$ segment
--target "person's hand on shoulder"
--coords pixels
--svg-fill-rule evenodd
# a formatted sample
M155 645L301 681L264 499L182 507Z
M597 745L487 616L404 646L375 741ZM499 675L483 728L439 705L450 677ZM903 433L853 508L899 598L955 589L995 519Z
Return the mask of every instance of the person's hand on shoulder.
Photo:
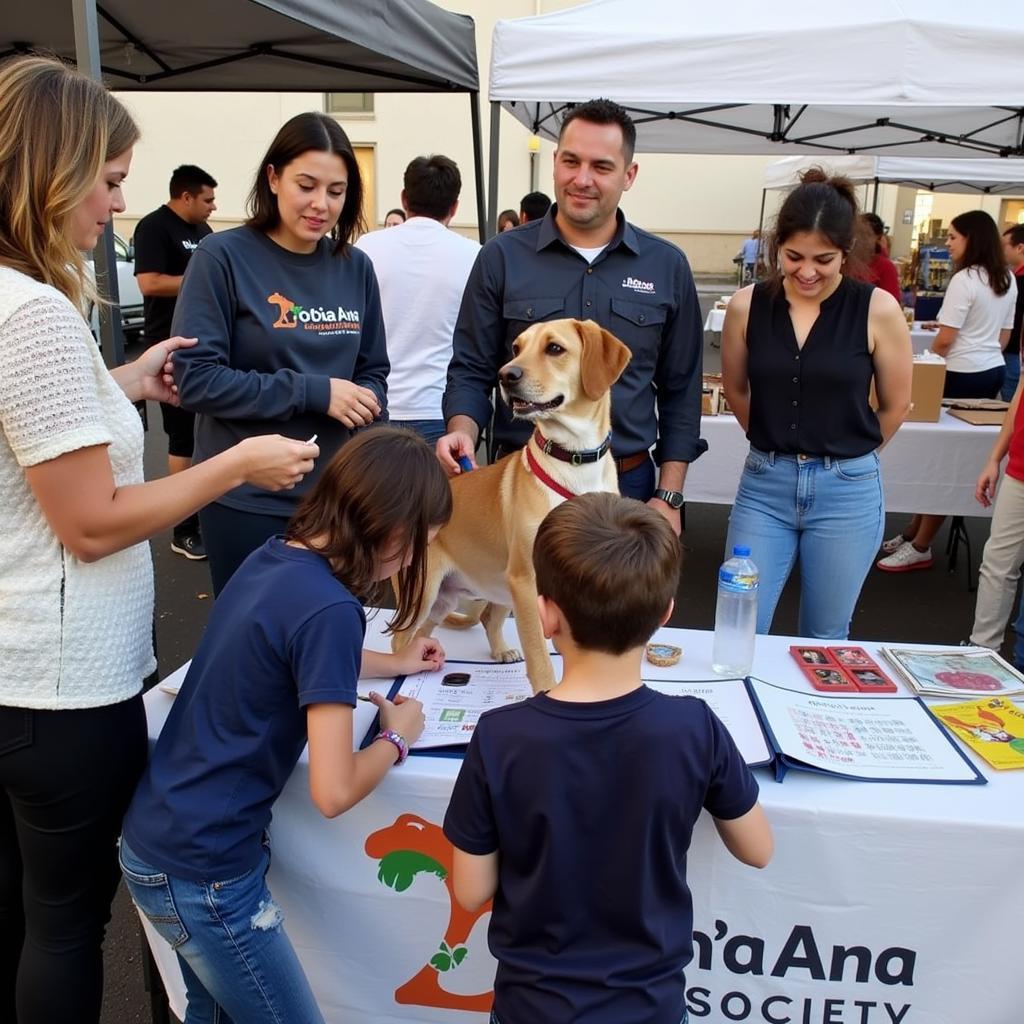
M351 430L370 424L381 415L381 409L376 394L371 390L346 379L330 378L330 403L326 413Z
M314 467L314 462L321 452L318 445L273 434L253 436L242 440L234 447L243 461L242 470L244 482L269 491L275 491L294 488Z

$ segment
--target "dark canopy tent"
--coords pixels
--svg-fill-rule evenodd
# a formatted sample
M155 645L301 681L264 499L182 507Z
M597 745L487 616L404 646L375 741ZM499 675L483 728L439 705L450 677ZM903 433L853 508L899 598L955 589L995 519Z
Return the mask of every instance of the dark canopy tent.
M203 91L415 92L469 93L478 221L482 234L486 226L479 106L479 80L473 19L447 12L426 0L184 0L167 3L112 0L29 0L23 4L8 4L0 21L0 58L36 50L51 52L78 65L116 90ZM117 318L103 317L103 348L108 361L121 361L123 348ZM96 258L100 275L108 281L115 279L103 269L113 263L109 234Z

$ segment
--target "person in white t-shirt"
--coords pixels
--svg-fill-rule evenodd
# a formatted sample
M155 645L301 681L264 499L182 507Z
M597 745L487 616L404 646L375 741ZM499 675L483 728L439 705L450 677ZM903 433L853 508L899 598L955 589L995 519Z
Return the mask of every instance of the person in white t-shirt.
M923 326L938 331L930 350L946 358L945 398L992 398L998 396L1006 370L1003 351L1009 340L1014 319L1017 285L1007 263L998 228L989 213L974 209L952 219L946 241L956 272L950 280L937 320ZM889 572L903 572L932 567L931 542L946 517L937 515L917 514L905 530L882 543L885 556L876 563L879 569Z
M467 279L479 251L479 244L456 233L448 227L458 208L462 177L456 164L444 155L419 156L406 167L401 202L408 216L404 224L363 235L356 243L371 259L378 280L391 368L388 379L389 419L393 425L410 427L432 444L445 433L441 404L452 347L453 330Z

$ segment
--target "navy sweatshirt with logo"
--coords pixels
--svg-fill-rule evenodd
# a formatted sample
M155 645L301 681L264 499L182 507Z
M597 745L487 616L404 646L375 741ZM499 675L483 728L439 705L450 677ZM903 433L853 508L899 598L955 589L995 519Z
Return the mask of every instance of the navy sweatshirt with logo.
M316 433L321 453L314 470L294 490L271 493L245 484L219 499L236 510L290 516L299 498L313 486L321 470L351 434L340 422L328 416L331 377L347 379L375 391L386 419L386 383L389 367L377 282L368 256L352 247L346 255L333 255L334 242L325 238L312 254L297 254L282 248L259 231L242 226L204 238L188 265L175 310L172 334L199 338L198 345L174 353L175 378L183 407L197 413L194 462L201 462L252 435L277 433L305 441Z

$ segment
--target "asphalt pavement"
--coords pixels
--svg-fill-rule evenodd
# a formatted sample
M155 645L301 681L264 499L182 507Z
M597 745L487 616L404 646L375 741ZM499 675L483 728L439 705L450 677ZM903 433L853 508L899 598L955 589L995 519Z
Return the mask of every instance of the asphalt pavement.
M969 634L973 620L974 596L969 592L966 561L962 553L956 572L948 572L942 556L931 570L893 576L874 571L869 575L853 618L850 639L955 645ZM166 675L190 658L204 628L212 602L209 574L204 562L191 562L170 551L170 531L155 538L152 544L156 582L156 643L161 675ZM685 558L675 610L669 625L696 629L713 629L717 570L723 556L727 527L728 507L688 503L686 507ZM102 1024L129 1024L150 1021L150 998L144 987L142 944L138 921L122 887L116 900L105 946L106 985ZM166 473L166 439L160 427L159 409L150 408L146 448L146 473L148 480ZM796 572L784 592L773 624L773 633L794 634L797 627L798 581ZM972 548L974 577L988 530L988 519L965 520ZM718 296L734 287L725 280L700 283L702 318ZM718 371L721 357L713 336L705 334L705 371ZM907 516L888 516L886 537L902 527ZM944 549L949 524L936 538L936 555ZM713 460L713 450L702 457Z

